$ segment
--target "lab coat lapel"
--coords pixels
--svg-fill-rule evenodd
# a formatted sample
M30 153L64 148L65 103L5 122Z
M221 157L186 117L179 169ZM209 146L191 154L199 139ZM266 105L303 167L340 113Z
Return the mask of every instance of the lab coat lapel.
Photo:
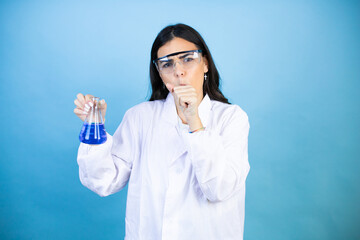
M211 109L212 108L211 101L207 93L201 102L198 109L199 115L199 116L204 127L208 129L210 128L209 123L209 117Z
M165 101L164 106L164 113L165 121L170 124L169 139L173 139L171 143L177 146L171 159L169 163L171 164L177 159L181 156L187 151L185 143L184 143L182 134L188 134L183 131L178 121L178 117L174 100L173 96L169 93ZM204 127L209 128L208 123L209 125L209 117L211 109L211 101L208 95L205 95L199 106L199 116L202 122Z
M164 114L165 120L169 125L170 123L168 135L172 145L173 144L178 147L176 147L171 155L172 157L170 158L169 165L170 165L177 159L186 152L185 144L184 143L182 139L181 132L178 125L178 116L176 110L176 108L173 96L169 93L164 104Z

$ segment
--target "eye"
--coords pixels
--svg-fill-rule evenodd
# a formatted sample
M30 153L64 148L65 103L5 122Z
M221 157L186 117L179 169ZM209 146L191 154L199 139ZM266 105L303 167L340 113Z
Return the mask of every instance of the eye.
M161 62L161 66L160 64L161 68L165 69L163 68L168 68L172 67L172 62L163 62L162 64Z
M183 59L183 62L190 62L194 60L192 57L187 57Z
M194 61L195 59L194 54L192 53L189 53L185 54L183 56L179 57L184 64L188 64Z

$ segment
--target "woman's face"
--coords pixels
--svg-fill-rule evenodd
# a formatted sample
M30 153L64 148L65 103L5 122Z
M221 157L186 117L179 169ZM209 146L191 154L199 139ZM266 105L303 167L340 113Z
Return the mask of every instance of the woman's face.
M160 71L160 76L165 85L168 83L172 84L174 87L184 85L190 85L195 88L199 100L201 101L203 97L203 89L204 73L208 72L208 65L206 57L201 56L200 62L190 69L186 69L179 61L175 64L173 73L161 73ZM194 50L198 49L195 44L181 38L175 38L168 42L164 46L160 47L157 53L158 58L171 54L179 52Z

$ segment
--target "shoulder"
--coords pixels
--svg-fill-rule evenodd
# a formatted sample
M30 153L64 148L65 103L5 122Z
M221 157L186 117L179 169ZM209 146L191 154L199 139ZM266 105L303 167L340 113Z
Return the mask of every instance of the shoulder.
M215 100L211 100L212 110L213 114L219 116L220 116L225 119L223 120L228 120L235 119L239 121L248 121L248 116L246 112L239 106L235 104L228 104L220 102Z
M152 115L153 115L156 110L157 109L163 106L165 100L157 100L153 101L149 101L140 103L132 107L126 111L124 118L128 118L133 119L133 120L151 116Z
M223 134L231 136L236 133L237 134L242 134L248 132L250 126L248 116L246 112L239 106L235 104L228 104L217 101L211 100L212 106L211 113L212 111L213 124L216 124Z

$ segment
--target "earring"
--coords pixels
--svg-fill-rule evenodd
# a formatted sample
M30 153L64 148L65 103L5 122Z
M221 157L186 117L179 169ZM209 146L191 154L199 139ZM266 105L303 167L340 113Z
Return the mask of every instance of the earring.
M205 72L204 77L205 82L207 80L207 76Z

